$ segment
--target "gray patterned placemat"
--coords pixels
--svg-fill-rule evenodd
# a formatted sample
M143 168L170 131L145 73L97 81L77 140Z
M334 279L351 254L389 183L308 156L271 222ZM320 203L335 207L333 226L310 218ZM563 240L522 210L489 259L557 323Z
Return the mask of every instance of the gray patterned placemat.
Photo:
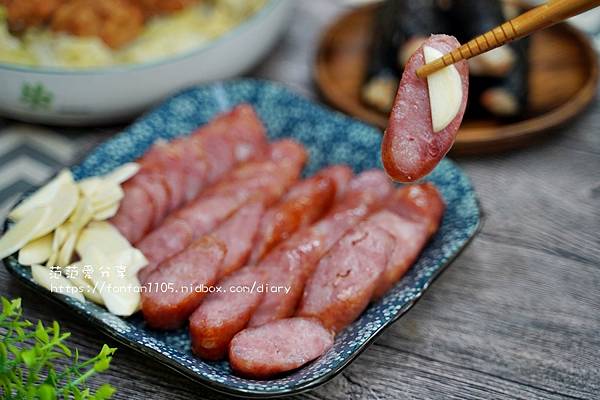
M90 149L95 144L107 136L106 132L95 130L88 130L87 132L64 130L60 133L58 129L46 128L13 122L0 122L0 217L3 219L11 205L15 202L21 193L41 184L62 167L71 165Z

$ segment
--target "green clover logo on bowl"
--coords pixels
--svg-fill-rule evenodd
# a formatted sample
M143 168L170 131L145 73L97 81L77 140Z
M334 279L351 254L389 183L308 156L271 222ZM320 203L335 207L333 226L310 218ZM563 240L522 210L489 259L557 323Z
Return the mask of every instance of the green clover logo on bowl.
M41 110L49 110L52 104L54 96L52 92L51 92L40 83L28 83L26 82L22 84L20 101L31 109L36 111Z

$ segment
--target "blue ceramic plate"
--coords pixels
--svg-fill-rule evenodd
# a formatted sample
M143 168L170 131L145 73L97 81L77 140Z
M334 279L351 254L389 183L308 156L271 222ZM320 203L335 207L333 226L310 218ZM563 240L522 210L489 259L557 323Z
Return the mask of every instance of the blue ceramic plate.
M231 394L258 397L272 397L296 393L314 388L332 378L351 362L385 329L411 308L438 275L466 245L476 232L480 221L478 203L470 181L452 161L444 160L427 178L440 189L447 204L447 209L440 229L411 270L382 300L370 306L359 319L337 336L334 346L318 360L284 377L268 381L257 381L240 378L232 374L227 362L205 362L192 355L186 330L164 333L148 330L140 316L123 319L110 314L103 308L88 302L84 304L73 299L49 292L39 287L31 280L29 268L19 265L14 255L4 260L7 268L28 285L62 303L113 338L197 381L219 391ZM267 127L270 138L292 137L302 142L310 151L310 161L304 173L310 174L329 164L344 163L353 167L356 172L380 166L380 133L376 129L303 98L280 85L265 81L237 80L190 89L175 96L142 118L122 133L99 146L72 170L77 179L105 173L125 162L135 160L158 138L171 139L204 124L217 114L241 102L247 102L254 106Z

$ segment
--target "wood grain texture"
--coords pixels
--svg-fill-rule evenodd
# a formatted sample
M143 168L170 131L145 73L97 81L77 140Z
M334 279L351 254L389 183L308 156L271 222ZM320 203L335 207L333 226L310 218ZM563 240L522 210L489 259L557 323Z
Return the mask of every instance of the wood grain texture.
M467 249L437 281L412 310L385 333L339 376L315 391L301 395L297 399L331 400L356 399L597 399L600 389L600 224L600 103L594 102L588 111L571 124L533 147L506 154L457 160L471 177L479 194L485 215L482 231ZM28 319L57 320L73 333L72 341L86 356L96 352L105 342L119 347L112 369L102 376L118 388L116 399L159 399L177 400L225 398L110 340L54 304L45 301L10 278L4 269L0 267L0 294L11 297L22 297ZM311 78L311 66L316 40L325 23L345 9L341 1L307 0L299 2L288 34L267 61L252 72L253 76L277 79L308 96L316 97Z

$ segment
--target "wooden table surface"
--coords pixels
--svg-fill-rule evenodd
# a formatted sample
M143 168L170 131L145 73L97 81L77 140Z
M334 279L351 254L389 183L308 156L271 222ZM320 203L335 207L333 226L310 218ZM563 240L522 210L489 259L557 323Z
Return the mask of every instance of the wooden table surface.
M482 230L466 250L438 280L411 311L387 331L344 372L324 386L298 397L302 399L560 399L598 399L600 394L600 105L597 101L578 120L531 148L506 154L457 160L472 179L480 198L485 218ZM111 130L99 129L80 135L81 130L63 130L52 128L57 134L36 131L36 127L4 120L0 125L0 148L12 142L11 155L0 155L0 186L0 196L8 198L42 175L38 163L50 170L69 163L92 144L107 137ZM315 97L311 66L318 37L323 26L346 7L342 1L306 0L298 3L289 31L273 53L252 75L282 81L307 96ZM224 397L196 384L120 345L110 371L93 381L93 386L106 379L119 389L115 399L220 399ZM56 319L73 334L71 342L87 356L99 350L102 343L117 344L19 284L2 268L0 272L0 295L23 298L27 318L48 321ZM19 173L27 175L9 186L3 179ZM15 137L25 141L14 148Z

